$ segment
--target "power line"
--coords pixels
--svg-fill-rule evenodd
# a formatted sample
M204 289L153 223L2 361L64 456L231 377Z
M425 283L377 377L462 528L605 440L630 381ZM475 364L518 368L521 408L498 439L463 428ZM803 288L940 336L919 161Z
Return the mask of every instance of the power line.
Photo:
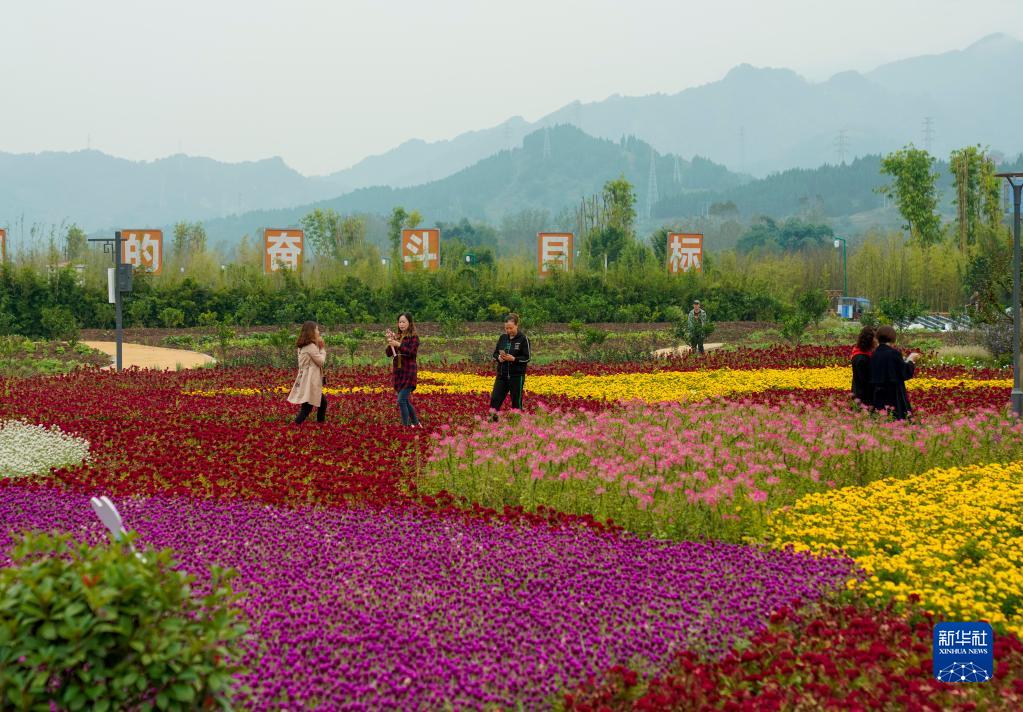
M674 185L681 186L682 182L682 177L679 157L674 155L673 181Z
M542 153L542 160L547 160L551 158L551 153L550 130L549 126L546 126L544 130L544 141Z

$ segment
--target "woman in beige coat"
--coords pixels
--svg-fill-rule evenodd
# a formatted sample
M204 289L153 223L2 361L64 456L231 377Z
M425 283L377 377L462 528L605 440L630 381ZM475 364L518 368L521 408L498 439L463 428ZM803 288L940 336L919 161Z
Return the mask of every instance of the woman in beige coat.
M324 423L327 407L327 399L323 392L323 370L326 358L325 344L321 336L316 322L308 321L303 324L297 343L298 371L293 387L288 397L288 402L300 405L300 409L294 421L296 425L303 423L313 409L317 407L317 422Z

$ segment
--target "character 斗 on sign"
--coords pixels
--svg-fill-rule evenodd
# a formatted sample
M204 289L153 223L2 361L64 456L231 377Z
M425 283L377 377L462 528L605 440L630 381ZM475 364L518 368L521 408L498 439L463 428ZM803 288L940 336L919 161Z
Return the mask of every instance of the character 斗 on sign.
M435 228L425 228L421 229L403 229L401 236L401 250L403 267L405 271L424 269L432 271L439 269L439 253L440 231Z

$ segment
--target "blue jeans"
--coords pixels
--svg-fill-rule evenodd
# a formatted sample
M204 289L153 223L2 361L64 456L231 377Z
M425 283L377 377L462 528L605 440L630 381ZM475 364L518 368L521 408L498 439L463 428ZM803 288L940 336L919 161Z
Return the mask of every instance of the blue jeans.
M414 387L400 390L397 394L397 400L403 425L418 425L419 423L415 410L410 401L410 394L414 391Z

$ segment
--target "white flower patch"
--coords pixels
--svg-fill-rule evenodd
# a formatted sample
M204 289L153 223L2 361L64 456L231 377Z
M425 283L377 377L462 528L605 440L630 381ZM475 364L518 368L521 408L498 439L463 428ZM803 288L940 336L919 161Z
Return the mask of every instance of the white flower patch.
M0 477L22 476L40 473L47 473L53 468L76 466L88 458L89 451L89 443L86 439L67 434L55 426L49 428L39 425L31 425L22 421L0 421Z

